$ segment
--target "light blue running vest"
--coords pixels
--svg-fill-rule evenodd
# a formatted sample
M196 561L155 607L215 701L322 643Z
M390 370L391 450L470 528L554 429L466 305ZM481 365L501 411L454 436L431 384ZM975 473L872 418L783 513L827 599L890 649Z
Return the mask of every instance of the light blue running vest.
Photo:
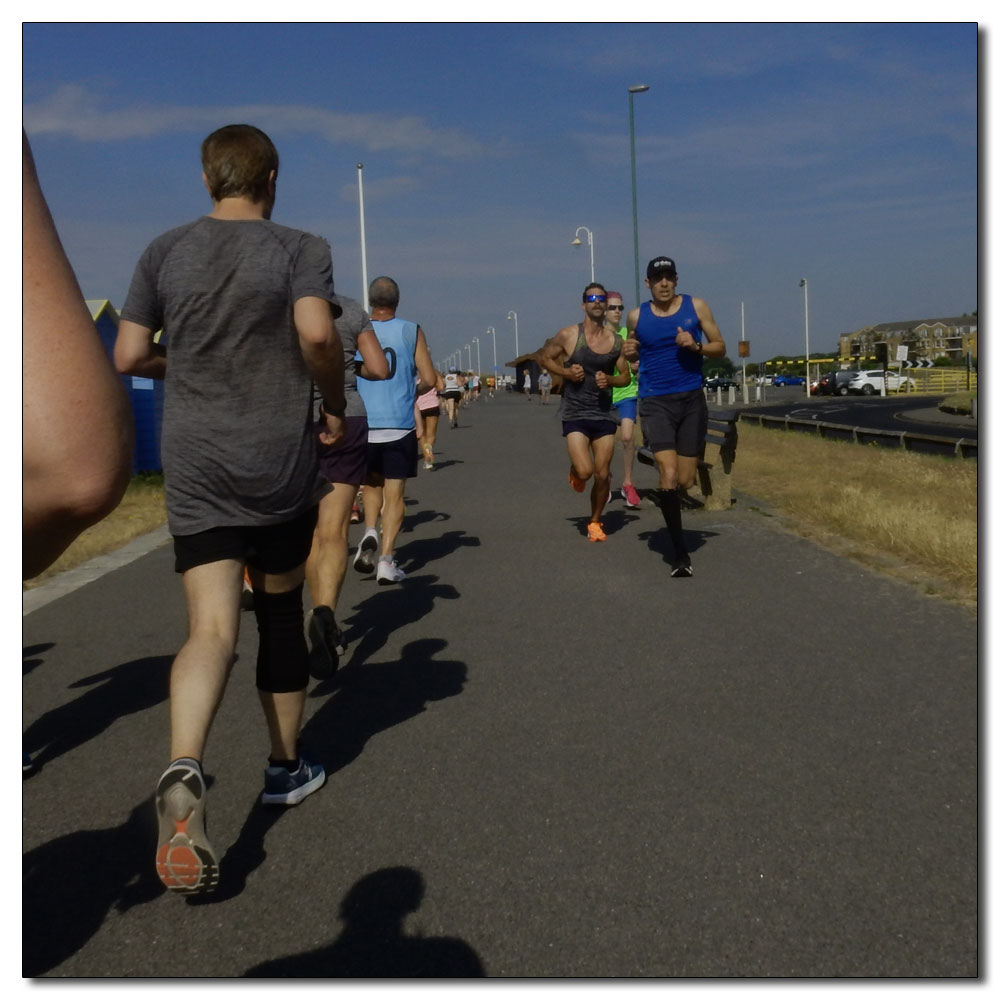
M417 338L417 324L400 318L372 322L373 329L389 363L389 378L377 381L358 378L358 390L364 400L369 428L409 430L415 428L414 405L416 397L416 369L414 354Z

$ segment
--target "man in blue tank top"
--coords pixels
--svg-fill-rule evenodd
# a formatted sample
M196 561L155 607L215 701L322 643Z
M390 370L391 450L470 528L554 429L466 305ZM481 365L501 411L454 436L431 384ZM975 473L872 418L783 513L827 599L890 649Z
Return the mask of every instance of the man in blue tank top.
M707 404L702 387L702 357L725 357L726 346L710 309L703 299L677 293L677 268L671 257L659 256L648 262L646 283L652 300L629 312L626 322L628 336L623 353L630 360L639 360L638 409L645 441L654 454L659 475L659 489L651 495L660 508L676 554L671 576L686 577L693 575L690 558L684 543L679 492L694 485L708 420Z
M622 354L623 346L615 327L606 323L607 292L602 284L592 283L584 290L582 308L585 314L584 322L563 328L541 350L541 363L546 370L563 378L560 413L570 459L569 482L576 492L583 492L589 477L595 477L590 496L591 516L587 526L587 540L594 542L606 540L600 516L610 496L609 466L613 455L617 424L612 407L612 388L628 384L631 374Z

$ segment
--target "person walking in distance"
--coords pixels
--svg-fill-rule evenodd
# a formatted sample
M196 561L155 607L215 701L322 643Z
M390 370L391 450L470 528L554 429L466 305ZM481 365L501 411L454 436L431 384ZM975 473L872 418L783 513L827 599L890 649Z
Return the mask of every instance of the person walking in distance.
M588 541L606 541L601 515L610 495L609 470L617 428L612 409L611 388L628 384L630 373L623 355L623 343L617 336L616 330L605 322L607 293L600 283L592 283L584 290L582 307L585 314L584 322L564 328L546 343L541 353L542 364L549 372L563 376L563 384L560 414L570 459L569 481L574 491L583 492L591 475L595 479L590 493L591 515L587 527Z
M336 610L348 563L348 539L352 508L358 490L366 475L368 423L363 400L357 388L358 379L381 380L389 376L389 363L373 330L370 318L358 301L338 295L334 299L343 312L336 324L343 345L346 434L339 443L325 444L326 421L321 393L315 390L314 405L318 414L314 427L321 473L332 488L320 501L317 522L306 567L306 576L312 603L306 625L310 643L310 672L314 678L323 679L335 672L346 649L346 643L336 620Z
M682 530L680 493L694 485L708 419L707 405L702 386L703 357L723 358L727 347L706 301L677 292L678 273L673 259L660 255L648 263L646 282L652 299L629 312L626 321L628 336L624 346L627 359L640 362L638 382L638 410L646 443L652 451L657 467L660 487L651 495L661 510L674 550L672 577L689 577L694 574Z
M552 378L550 374L547 370L543 369L539 375L538 382L540 397L540 401L542 405L547 405L550 396L552 384Z
M443 378L443 393L448 418L450 426L454 428L458 427L458 411L462 396L464 381L463 377L459 374L456 367L451 366Z
M621 435L624 470L621 492L626 507L637 510L640 506L640 500L632 479L635 455L634 432L637 410L637 383L636 372L639 365L635 362L629 362L631 377L628 385L614 388L612 392L612 402L618 416ZM624 341L627 337L627 330L623 322L623 300L620 292L609 290L607 302L607 322L616 328L617 335Z
M159 823L155 870L166 887L177 892L204 892L218 884L219 860L205 830L206 785L201 766L208 736L234 661L244 565L250 565L259 641L255 678L271 744L261 800L266 805L295 805L324 785L325 769L300 751L298 739L308 680L308 656L302 620L302 588L320 498L330 488L319 473L312 416L313 381L322 395L326 444L336 444L345 434L343 351L334 321L342 313L334 298L330 249L325 240L271 222L279 157L271 140L256 127L240 124L217 129L201 143L203 179L212 199L212 213L155 238L139 260L122 313L113 357L120 373L165 379L162 452L168 525L174 541L175 568L182 576L189 614L189 637L173 662L170 678L170 763L157 784L155 799Z
M531 378L529 369L525 368L523 372L523 391L528 401L531 402Z
M414 405L417 397L435 386L437 377L423 331L418 324L396 316L400 297L399 287L393 279L383 276L375 279L368 288L373 329L389 360L389 378L378 382L361 380L359 387L367 412L369 426L367 456L367 470L363 501L366 528L354 560L355 570L365 573L376 571L377 583L385 585L405 580L405 572L396 565L394 546L403 521L405 483L418 472ZM381 551L376 568L375 553L379 551L378 519L382 524Z
M440 401L439 392L444 390L444 382L439 373L435 372L435 386L426 392L418 396L416 403L419 419L418 426L422 426L420 437L420 446L424 462L424 469L429 471L434 469L434 445L436 441L436 432L440 415Z

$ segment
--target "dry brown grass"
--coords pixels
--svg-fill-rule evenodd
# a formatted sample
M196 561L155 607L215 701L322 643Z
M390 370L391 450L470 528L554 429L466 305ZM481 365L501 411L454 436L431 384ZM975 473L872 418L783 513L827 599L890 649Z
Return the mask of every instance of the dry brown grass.
M740 423L740 441L733 472L735 488L778 510L793 530L836 551L915 584L924 590L972 608L977 600L978 546L978 462L920 454L894 449L821 439L798 432L764 428Z
M43 573L24 584L25 590L37 586L60 572L74 568L97 556L116 550L139 536L166 524L166 515L163 496L162 476L142 475L133 478L122 501L116 509L102 521L83 532L57 560Z

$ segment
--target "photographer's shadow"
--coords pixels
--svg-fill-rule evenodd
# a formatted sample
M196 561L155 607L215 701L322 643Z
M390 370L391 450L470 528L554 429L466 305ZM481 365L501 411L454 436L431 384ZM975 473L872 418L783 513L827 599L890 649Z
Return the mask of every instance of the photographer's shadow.
M412 868L400 866L378 870L359 880L344 897L338 916L345 926L340 935L328 945L314 950L261 963L246 972L244 977L353 978L477 978L486 976L483 965L474 949L460 938L407 935L403 927L407 917L418 910L424 895L423 877Z

